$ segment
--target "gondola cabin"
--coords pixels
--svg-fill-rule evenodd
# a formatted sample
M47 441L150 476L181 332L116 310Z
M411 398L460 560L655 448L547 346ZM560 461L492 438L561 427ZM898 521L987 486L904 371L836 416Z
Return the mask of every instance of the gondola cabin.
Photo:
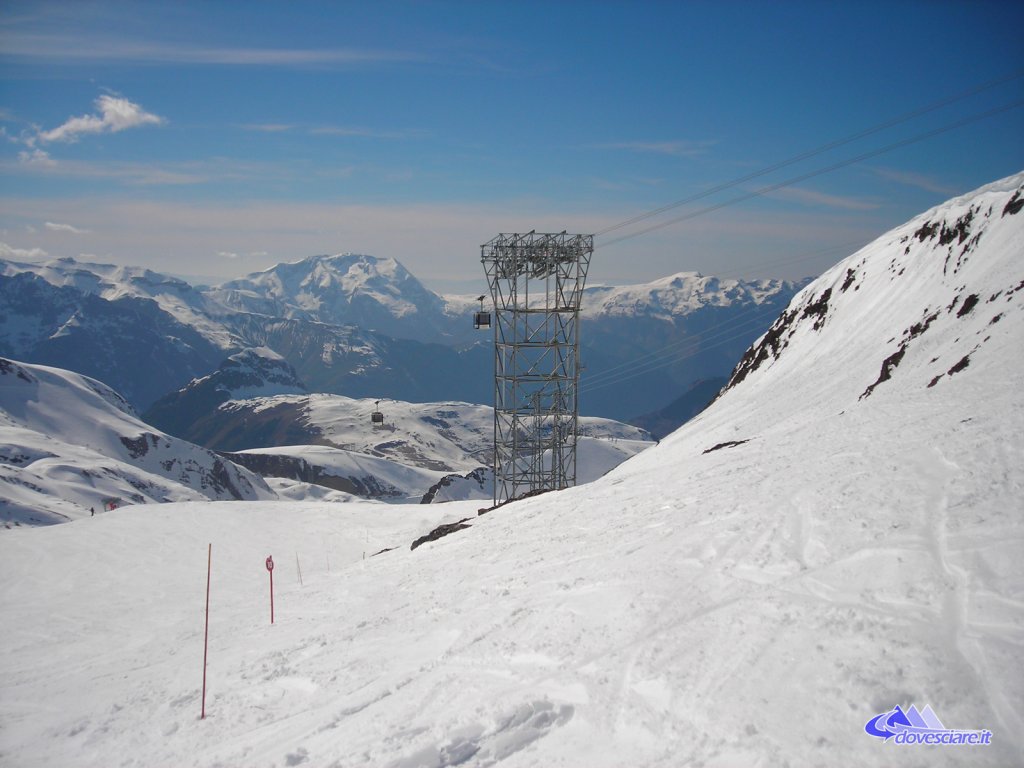
M477 298L480 303L480 310L474 313L473 327L478 330L481 329L489 329L491 326L491 314L483 310L483 303L486 296L481 296Z
M371 422L374 426L383 425L384 423L384 416L379 407L380 400L375 401L375 410L371 414Z

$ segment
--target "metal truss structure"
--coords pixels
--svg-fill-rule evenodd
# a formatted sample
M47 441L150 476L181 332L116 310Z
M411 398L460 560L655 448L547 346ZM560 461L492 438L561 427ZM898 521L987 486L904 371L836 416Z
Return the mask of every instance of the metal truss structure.
M493 297L495 317L494 400L494 504L514 499L531 492L566 488L576 483L576 449L578 432L579 338L580 307L588 268L593 251L593 235L530 232L525 234L501 234L481 246L481 258Z

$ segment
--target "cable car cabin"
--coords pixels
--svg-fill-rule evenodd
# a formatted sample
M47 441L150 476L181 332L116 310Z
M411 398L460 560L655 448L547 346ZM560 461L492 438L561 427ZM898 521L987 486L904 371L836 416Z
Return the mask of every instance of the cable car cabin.
M480 302L480 310L474 313L474 320L473 325L474 329L489 329L491 326L491 316L489 312L484 311L483 305L485 299L485 295L480 295L477 300Z
M371 415L371 423L374 425L383 425L384 421L384 416L382 412L378 411L374 411Z

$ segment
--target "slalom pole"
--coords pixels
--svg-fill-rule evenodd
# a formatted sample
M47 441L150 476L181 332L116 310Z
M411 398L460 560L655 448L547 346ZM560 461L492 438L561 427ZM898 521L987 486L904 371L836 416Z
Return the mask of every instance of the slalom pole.
M301 571L301 566L299 561L299 557L296 550L296 560L299 582L300 580L300 586L303 586L303 583Z
M208 567L206 597L206 602L204 638L203 684L202 693L202 700L201 719L205 719L205 705L207 682L208 635L209 619L209 609L210 579L212 559L212 543L208 544Z

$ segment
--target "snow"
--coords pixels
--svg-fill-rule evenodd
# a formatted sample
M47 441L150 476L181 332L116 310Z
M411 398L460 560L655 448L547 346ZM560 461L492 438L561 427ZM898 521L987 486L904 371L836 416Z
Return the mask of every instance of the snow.
M305 412L304 421L318 432L318 438L334 447L369 456L377 456L424 469L463 473L490 464L493 438L493 409L487 406L456 401L425 403L357 398L317 393L308 395L279 395L229 401L220 406L221 410L256 414L290 403ZM579 417L580 435L609 441L620 462L652 444L649 434L641 429L615 420L598 417ZM379 410L384 416L384 425L376 426L371 421L371 414ZM592 480L607 470L607 465L603 471L594 470L586 475ZM597 463L604 464L608 459L602 458Z
M248 502L151 505L53 527L10 531L0 536L5 652L0 658L0 762L13 765L530 766L1020 765L1024 760L1024 521L1020 501L1024 492L1024 360L1024 215L1005 212L1024 174L929 212L850 257L799 295L737 373L733 386L698 418L594 483L510 504L478 517L476 502L411 506ZM897 705L929 707L947 727L993 731L987 747L900 747L865 734L864 723ZM200 720L207 546L213 543L207 720ZM469 527L411 550L410 542L437 526L464 520ZM265 557L275 556L276 624L269 624ZM942 237L973 209L966 239ZM904 353L887 378L864 395L899 348ZM941 309L923 332L907 332ZM949 373L966 353L970 365Z
M664 319L679 318L709 306L719 307L733 305L761 305L776 296L783 290L792 287L794 283L773 279L751 280L731 279L706 276L696 272L680 272L647 283L617 286L593 285L584 289L581 316L590 320L603 317L651 317ZM477 295L454 294L444 296L445 311L449 316L467 317L481 308ZM484 311L492 311L492 297L486 295L484 305Z
M0 273L9 276L25 273L35 274L55 286L69 286L85 293L93 294L111 302L126 297L152 299L166 312L182 324L193 327L210 342L223 349L231 348L236 342L231 333L211 316L225 311L217 303L182 280L139 267L129 267L80 261L69 258L61 258L38 263L0 260Z
M119 504L236 498L267 499L275 497L261 478L220 459L210 451L169 436L141 422L124 399L101 382L61 369L23 364L0 358L0 516L5 526L27 524L50 524L92 515L90 510L102 510L109 499Z

